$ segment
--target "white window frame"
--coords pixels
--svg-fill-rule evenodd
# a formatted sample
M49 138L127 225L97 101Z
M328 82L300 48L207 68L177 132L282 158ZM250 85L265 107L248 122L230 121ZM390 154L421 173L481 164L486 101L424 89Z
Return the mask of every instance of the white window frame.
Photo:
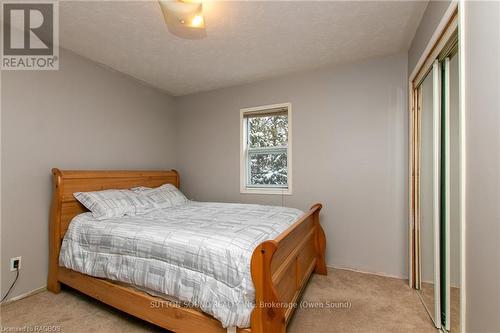
M262 106L240 109L240 193L247 194L265 194L292 195L292 107L291 103L282 103L280 104L266 105ZM288 127L287 158L287 180L288 186L280 188L280 187L260 185L256 186L248 186L247 182L248 178L248 158L249 154L246 140L247 136L247 118L245 118L245 114L251 112L257 112L262 111L263 113L278 108L287 108ZM283 148L271 147L269 148L255 148L251 150L255 152L260 151L275 151Z

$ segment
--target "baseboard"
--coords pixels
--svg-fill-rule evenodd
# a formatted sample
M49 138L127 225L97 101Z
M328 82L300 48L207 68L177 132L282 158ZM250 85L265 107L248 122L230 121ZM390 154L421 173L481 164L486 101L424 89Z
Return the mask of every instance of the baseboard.
M380 272L376 272L366 271L354 268L330 265L325 265L328 267L326 268L337 269L346 270L364 274L376 275L377 276L392 278L403 280L407 280L408 278L409 277L402 276L398 276Z
M3 306L15 301L21 300L22 299L39 293L47 290L47 285L40 287L28 292L8 299L2 303L0 304Z

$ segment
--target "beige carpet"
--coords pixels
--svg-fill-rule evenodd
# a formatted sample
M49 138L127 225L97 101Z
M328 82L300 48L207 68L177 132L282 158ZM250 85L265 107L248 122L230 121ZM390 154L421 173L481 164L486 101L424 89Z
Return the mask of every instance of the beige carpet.
M411 290L403 280L335 269L330 271L328 276L313 276L306 290L302 301L310 307L315 306L317 308L298 308L288 328L289 333L340 332L436 332L415 291ZM163 332L159 328L114 309L75 291L68 289L64 289L58 296L46 291L1 307L1 323L4 328L10 327L54 325L64 332ZM329 304L330 308L325 307Z

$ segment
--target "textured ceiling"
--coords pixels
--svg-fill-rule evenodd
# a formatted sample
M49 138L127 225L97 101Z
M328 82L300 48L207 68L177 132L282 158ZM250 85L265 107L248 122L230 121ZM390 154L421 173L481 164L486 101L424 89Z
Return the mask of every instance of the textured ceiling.
M173 95L182 95L245 83L328 64L338 64L407 50L427 3L422 1L356 2L227 2L205 0L204 5L207 38L194 40L182 39L167 31L158 1L60 2L60 41L62 46L86 57L132 76Z

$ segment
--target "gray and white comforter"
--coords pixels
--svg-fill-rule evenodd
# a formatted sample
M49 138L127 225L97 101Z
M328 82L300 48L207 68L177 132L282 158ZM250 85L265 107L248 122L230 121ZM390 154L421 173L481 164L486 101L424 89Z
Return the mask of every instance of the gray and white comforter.
M119 281L169 296L197 307L221 321L223 326L249 327L251 314L255 301L255 292L250 271L250 262L253 251L261 242L276 237L303 214L300 210L282 207L242 204L207 203L188 201L188 203L172 208L154 210L139 216L131 216L97 221L90 213L83 213L73 219L64 238L59 259L60 265L88 275Z

